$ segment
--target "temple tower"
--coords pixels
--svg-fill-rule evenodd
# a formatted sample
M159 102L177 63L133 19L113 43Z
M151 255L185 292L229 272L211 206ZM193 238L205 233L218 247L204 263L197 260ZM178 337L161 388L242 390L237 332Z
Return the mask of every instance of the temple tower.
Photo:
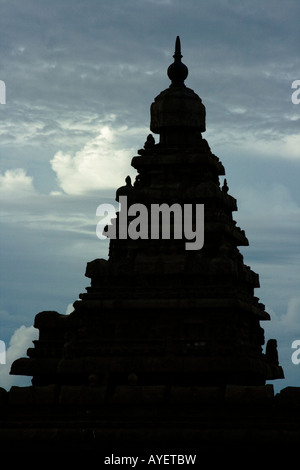
M223 386L230 384L263 385L268 380L284 377L278 362L274 340L269 343L270 354L263 351L264 333L260 321L270 320L264 306L254 294L254 289L259 287L259 276L245 265L238 247L249 245L244 232L237 226L231 214L237 210L236 200L229 195L227 182L220 183L219 177L225 174L224 167L202 136L205 131L205 108L200 97L184 83L188 75L188 68L182 63L180 40L177 36L174 59L167 72L172 84L156 97L152 104L150 129L157 136L149 135L144 146L132 160L132 165L138 172L134 183L128 176L125 185L117 190L116 199L121 202L121 209L106 231L107 237L111 236L108 260L97 259L87 264L86 275L92 283L74 304L74 311L67 316L52 312L42 312L36 316L35 325L40 331L39 339L28 352L28 358L19 359L13 364L12 373L33 376L33 385L84 385L93 380L113 387L127 383L133 376L139 385L184 386L188 385ZM142 207L150 217L153 208L161 210L155 221L148 219L148 230L137 224L137 215L145 223L145 214L141 214ZM204 245L201 237L196 208L204 207ZM195 233L194 245L187 233L183 217L185 209L191 210L189 233ZM162 208L169 217L169 227L164 226ZM171 235L164 238L165 230Z

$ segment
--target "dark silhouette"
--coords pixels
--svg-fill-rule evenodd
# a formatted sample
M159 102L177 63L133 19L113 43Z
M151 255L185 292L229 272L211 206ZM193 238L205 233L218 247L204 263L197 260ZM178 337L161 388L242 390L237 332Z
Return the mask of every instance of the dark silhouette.
M125 185L117 191L117 199L127 194L128 204L140 203L149 208L151 204L205 204L204 247L199 251L185 250L185 239L110 239L109 260L96 259L87 264L86 275L92 283L74 304L74 310L69 316L54 312L41 312L36 316L34 326L39 329L39 339L27 353L29 357L16 360L10 373L32 376L32 387L14 388L0 396L3 406L2 436L8 447L13 444L28 446L37 438L42 448L48 448L50 434L52 449L70 448L76 443L84 450L96 448L102 451L133 448L168 451L194 449L229 449L231 445L245 449L254 444L257 450L265 442L260 431L263 427L268 445L281 437L282 426L289 430L291 439L297 440L300 432L292 427L288 418L282 421L282 411L289 402L285 397L291 394L300 406L300 391L287 390L275 398L272 385L265 385L266 381L283 378L283 371L279 364L275 339L268 342L267 352L263 352L264 332L259 323L270 319L265 307L254 294L254 289L259 287L259 276L245 265L238 247L249 245L244 232L237 226L231 214L237 210L236 200L228 194L227 180L221 188L218 178L226 173L218 157L213 154L202 134L205 130L205 108L200 97L184 84L189 69L182 63L180 41L177 37L173 64L167 70L172 84L157 96L151 106L151 132L159 135L158 144L149 134L143 149L131 161L138 174L134 186L128 176ZM122 208L116 219L122 216Z

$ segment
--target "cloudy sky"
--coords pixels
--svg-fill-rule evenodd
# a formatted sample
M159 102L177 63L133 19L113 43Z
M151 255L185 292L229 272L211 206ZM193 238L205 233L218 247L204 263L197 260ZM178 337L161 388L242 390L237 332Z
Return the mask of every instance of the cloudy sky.
M86 262L99 257L107 257L108 243L96 237L96 209L99 204L113 200L116 188L123 185L126 176L136 174L130 166L131 159L143 145L149 132L150 105L156 95L170 85L165 71L173 59L175 37L180 34L184 63L190 68L186 84L201 96L207 110L207 131L205 135L213 151L224 164L231 195L237 198L239 211L235 215L238 225L246 231L251 246L241 249L247 264L260 275L260 288L255 292L272 317L272 321L263 323L266 339L277 337L280 361L285 371L286 379L274 383L276 391L288 385L300 385L300 365L293 364L291 343L300 337L300 106L292 102L292 82L300 79L299 21L300 17L300 0L108 0L0 0L0 79L6 84L6 104L0 104L0 133L1 253L0 278L1 286L0 337L7 346L7 365L0 364L0 386L8 388L12 385L29 383L17 377L8 377L9 364L16 357L23 356L38 332L33 328L34 315L43 310L70 311L70 306L90 282L84 275Z

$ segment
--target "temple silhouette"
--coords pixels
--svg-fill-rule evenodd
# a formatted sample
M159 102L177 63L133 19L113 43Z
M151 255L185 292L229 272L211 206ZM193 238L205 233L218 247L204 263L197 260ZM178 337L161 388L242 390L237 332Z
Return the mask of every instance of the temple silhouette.
M202 135L206 129L206 110L201 98L184 84L189 71L182 62L180 40L176 38L174 61L166 71L171 84L156 97L151 105L150 135L131 163L137 174L134 182L128 177L116 193L117 202L126 198L128 208L138 203L149 209L154 204L171 208L204 205L204 243L200 250L186 249L187 237L153 238L149 234L138 237L120 236L120 222L127 207L122 207L104 231L108 238L113 228L119 227L110 241L108 259L96 259L87 263L86 272L91 284L75 303L72 314L62 315L55 311L44 311L36 315L34 325L39 331L39 338L27 352L27 357L16 360L12 365L11 374L33 377L30 387L12 387L9 392L0 389L0 438L8 449L15 446L30 448L38 444L41 449L68 449L75 445L84 450L97 449L103 453L123 449L157 450L168 451L192 449L196 452L206 449L224 450L230 446L244 448L274 446L277 442L287 447L299 439L299 417L300 393L298 388L288 387L275 396L272 385L265 382L285 377L278 360L276 339L265 339L261 322L271 319L254 291L259 285L259 276L245 264L238 247L249 245L245 233L233 220L233 212L237 211L236 199L230 195L223 165ZM170 235L174 232L175 221L170 210ZM162 217L155 233L162 234L164 229ZM127 217L127 226L121 230L127 234L133 217ZM195 232L196 222L194 213L191 222Z

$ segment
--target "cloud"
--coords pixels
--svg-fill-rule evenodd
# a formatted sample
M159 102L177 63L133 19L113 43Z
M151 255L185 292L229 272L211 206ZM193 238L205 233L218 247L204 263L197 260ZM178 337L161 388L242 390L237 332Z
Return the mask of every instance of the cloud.
M275 155L280 158L284 161L291 159L300 159L300 133L296 134L291 133L290 135L280 135L279 130L276 136L277 129L274 129L274 137L270 134L261 135L260 138L254 141L250 142L249 137L244 136L245 140L244 142L243 151L248 152L252 152L253 155L263 155L266 157L273 159ZM242 134L239 136L242 137Z
M0 174L0 193L2 197L22 197L34 194L35 190L33 184L33 178L27 175L25 170L22 168L18 168L16 169L12 169L6 170L4 174Z
M17 329L12 336L8 347L6 353L6 364L0 364L0 387L4 388L7 390L13 385L17 385L22 386L29 385L31 379L22 377L9 375L12 363L17 359L22 357L26 357L26 352L28 348L33 346L32 341L38 338L38 331L33 326L29 327L22 326Z
M60 151L56 153L50 163L57 176L58 182L60 187L66 194L73 195L79 195L91 191L103 189L116 188L124 183L124 178L129 174L134 175L133 169L130 167L130 163L134 149L122 148L122 138L128 129L124 128L114 129L107 125L102 128L98 136L86 142L83 148L77 151L73 157L71 154Z
M0 339L6 342L9 341L10 337L12 336L12 332L16 330L23 322L24 325L24 319L21 314L15 314L17 313L11 314L7 311L9 310L0 309L0 324L1 328L0 333L1 334ZM3 279L2 285L4 286L5 282Z
M285 153L285 156L291 157L298 158L300 159L300 134L294 135L295 134L286 137L286 148L284 149Z
M65 314L68 315L74 311L73 303L68 304L66 310Z

